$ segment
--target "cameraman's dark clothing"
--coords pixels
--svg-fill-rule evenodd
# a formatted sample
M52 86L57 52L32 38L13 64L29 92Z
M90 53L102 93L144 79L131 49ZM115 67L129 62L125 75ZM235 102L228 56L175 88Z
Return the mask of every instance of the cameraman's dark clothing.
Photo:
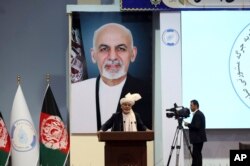
M101 130L105 131L111 128L111 131L123 131L123 117L122 112L119 112L112 114L111 118L104 123L101 128ZM134 112L136 120L137 131L146 131L147 128L143 123L138 113Z
M191 122L188 126L189 128L189 133L190 143L193 144L193 150L192 154L193 160L192 166L202 166L202 153L201 153L203 145L204 142L207 141L206 133L205 128L205 117L203 113L199 110L198 109L195 113Z

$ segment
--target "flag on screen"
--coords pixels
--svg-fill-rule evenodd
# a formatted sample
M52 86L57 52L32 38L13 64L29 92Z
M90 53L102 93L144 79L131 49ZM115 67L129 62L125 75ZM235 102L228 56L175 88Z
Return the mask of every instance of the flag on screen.
M9 163L8 162L10 154L11 143L10 142L10 137L2 115L0 111L0 166L5 166Z
M71 49L70 53L71 67L71 82L73 83L78 82L84 80L88 78L86 63L86 60L83 47L82 44L81 30L80 25L80 20L78 14L74 13L72 17L72 29L71 36L72 34L71 41Z
M40 128L39 126L40 134L40 165L49 166L62 166L66 163L69 152L69 138L67 130L64 124L60 113L50 86L48 84L47 90L46 90L43 103L40 118Z
M11 141L11 160L12 166L36 166L38 163L39 151L39 147L37 134L30 113L24 96L22 90L21 85L18 85L18 87L14 99L11 113L10 122L11 129L10 133Z

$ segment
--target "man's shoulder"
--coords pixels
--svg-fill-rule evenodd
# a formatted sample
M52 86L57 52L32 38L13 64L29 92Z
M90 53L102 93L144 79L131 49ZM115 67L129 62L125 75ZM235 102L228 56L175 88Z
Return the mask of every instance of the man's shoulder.
M114 113L113 113L111 117L112 117L113 120L117 119L121 119L119 118L122 117L122 113L120 112L116 112Z
M136 83L140 82L143 82L143 80L133 76L129 74L127 76L127 81L130 82L138 82Z
M151 85L151 81L149 80L145 80L132 76L128 74L126 84L130 86L141 88L145 87L149 87Z
M198 110L197 110L195 114L196 115L202 117L200 116L205 117L204 113L202 111Z
M123 114L119 111L120 112L116 112L112 114L114 116L118 116Z
M203 114L203 112L201 110L197 110L198 115L199 114Z
M124 86L123 91L125 91L125 93L129 93L127 92L134 93L139 93L145 97L147 97L144 95L148 95L147 94L151 96L152 90L152 85L150 80L144 80L136 78L130 75L128 75L127 79Z

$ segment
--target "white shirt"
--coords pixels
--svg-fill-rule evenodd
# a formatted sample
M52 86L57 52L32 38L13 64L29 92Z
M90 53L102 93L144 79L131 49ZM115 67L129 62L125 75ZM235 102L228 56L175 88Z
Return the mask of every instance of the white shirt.
M119 101L122 89L126 80L122 81L120 84L113 86L109 86L102 81L102 79L100 79L99 95L100 107L101 121L103 125L112 115L112 114L116 112L117 107L118 103L120 106Z

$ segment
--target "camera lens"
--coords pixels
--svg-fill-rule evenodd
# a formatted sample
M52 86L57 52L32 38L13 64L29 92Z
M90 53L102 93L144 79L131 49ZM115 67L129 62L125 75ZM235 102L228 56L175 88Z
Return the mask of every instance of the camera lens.
M166 116L169 118L171 118L176 114L172 113L166 113Z
M194 2L198 3L202 0L194 0Z

